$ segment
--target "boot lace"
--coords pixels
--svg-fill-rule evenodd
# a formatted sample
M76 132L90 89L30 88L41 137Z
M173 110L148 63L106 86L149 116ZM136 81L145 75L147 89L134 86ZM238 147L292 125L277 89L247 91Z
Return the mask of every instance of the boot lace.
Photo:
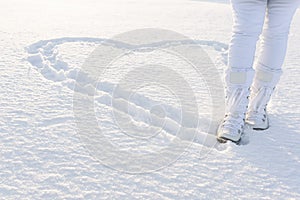
M227 114L224 119L223 126L225 128L227 128L235 130L239 130L243 128L244 124L244 122L243 117L239 116L236 116L231 114Z
M237 88L232 90L231 89L232 93L227 95L227 109L223 124L223 127L225 127L230 129L239 130L243 128L244 124L244 118L248 103L248 99L249 89L247 88Z

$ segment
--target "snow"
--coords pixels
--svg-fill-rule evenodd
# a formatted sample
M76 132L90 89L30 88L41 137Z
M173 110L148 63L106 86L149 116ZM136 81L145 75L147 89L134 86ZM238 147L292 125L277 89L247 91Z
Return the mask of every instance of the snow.
M100 0L75 1L67 0L23 1L0 1L0 95L0 199L216 199L299 199L300 136L299 79L300 13L298 9L293 21L283 76L276 90L269 107L271 126L269 130L260 132L247 131L242 144L238 146L232 143L218 144L212 132L221 116L212 116L212 102L210 98L216 91L208 91L202 76L196 77L193 69L188 67L185 61L158 49L152 53L142 52L129 53L112 63L120 70L106 70L105 79L100 81L82 69L86 60L96 47L102 46L123 49L132 47L111 40L115 35L138 29L151 28L170 30L186 36L202 47L216 67L216 73L220 76L226 64L227 48L232 23L230 6L227 1L219 0L206 1L196 0ZM140 87L133 96L123 84L115 90L121 76L132 70L131 66L144 66L148 64L167 64L183 76L192 88L187 92L194 92L201 129L197 129L194 119L194 111L188 106L184 109L180 109L180 103L167 88L160 85ZM90 102L95 103L94 114L108 144L99 142L102 138L92 137L87 133L80 132L81 124L88 132L91 121L82 120L80 125L78 120L86 108L90 109ZM76 107L76 98L83 98L86 104ZM141 83L144 77L137 76L136 83ZM150 48L161 47L162 43L156 43ZM134 129L125 122L130 122L138 129ZM119 129L125 128L126 135ZM172 79L165 79L175 85ZM117 117L120 124L113 120ZM211 129L208 128L212 117ZM110 150L109 143L115 148ZM145 70L149 75L153 72ZM172 42L166 45L174 46Z

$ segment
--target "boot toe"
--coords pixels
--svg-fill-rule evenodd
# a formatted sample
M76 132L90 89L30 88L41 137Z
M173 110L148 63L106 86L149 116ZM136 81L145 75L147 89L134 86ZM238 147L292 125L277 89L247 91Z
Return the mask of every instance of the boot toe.
M251 129L256 130L265 130L269 128L269 122L267 118L266 119L256 120L252 120L250 119L246 120L246 123Z
M218 132L218 138L224 139L226 140L230 140L234 142L238 142L241 138L242 132L241 130L232 130L224 128L220 128Z

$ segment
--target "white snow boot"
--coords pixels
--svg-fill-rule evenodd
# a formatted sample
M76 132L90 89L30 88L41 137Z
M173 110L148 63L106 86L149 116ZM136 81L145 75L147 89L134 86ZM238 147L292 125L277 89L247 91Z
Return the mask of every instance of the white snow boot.
M255 75L253 84L251 88L251 92L249 106L246 116L246 121L247 125L254 130L265 130L269 128L269 120L267 112L267 105L269 101L275 87L279 81L282 71L280 70L258 69Z
M226 94L225 115L224 119L219 126L217 133L217 137L220 142L225 142L226 140L230 140L234 142L239 142L242 134L244 130L245 120L245 116L247 108L249 102L248 98L250 93L250 87L252 83L254 74L254 69L240 69L232 68L227 70L225 78L226 88Z

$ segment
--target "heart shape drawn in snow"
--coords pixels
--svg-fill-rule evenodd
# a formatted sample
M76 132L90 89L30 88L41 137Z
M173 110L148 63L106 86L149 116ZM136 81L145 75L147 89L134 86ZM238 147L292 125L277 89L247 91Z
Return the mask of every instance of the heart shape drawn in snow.
M74 112L80 132L81 139L92 154L106 165L115 169L132 173L140 173L152 171L168 165L176 160L190 144L178 142L176 138L187 141L195 141L210 148L220 148L215 138L215 131L219 118L223 116L224 102L223 85L218 72L208 56L202 48L212 49L219 54L224 65L225 62L227 45L216 41L192 40L171 31L156 29L143 29L120 34L112 39L90 38L85 37L73 38L67 37L41 41L33 44L26 48L28 55L27 61L47 79L63 85L74 91ZM98 126L104 127L108 125L107 120L103 124L103 115L110 112L113 114L108 118L116 124L123 135L99 134ZM110 142L117 138L121 141L120 149L110 146ZM137 153L141 151L141 146L148 146L152 147L145 150L146 154L142 156ZM124 147L132 143L133 140L136 144L130 151ZM120 164L123 157L128 159ZM105 69L100 67L105 63Z

